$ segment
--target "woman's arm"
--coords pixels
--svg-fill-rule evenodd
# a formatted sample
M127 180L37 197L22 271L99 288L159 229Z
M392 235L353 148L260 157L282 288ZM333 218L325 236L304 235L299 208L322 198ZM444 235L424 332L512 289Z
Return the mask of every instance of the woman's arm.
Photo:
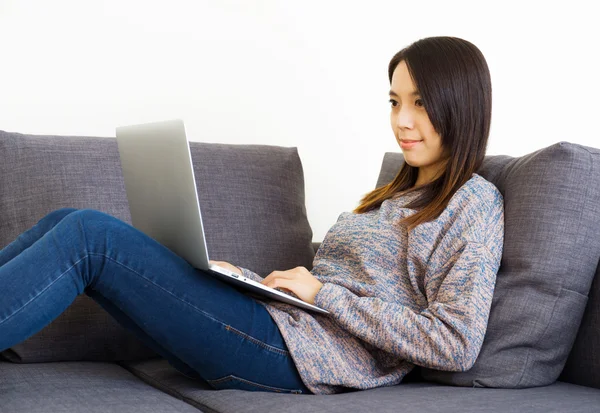
M261 276L245 268L233 265L233 264L223 261L212 261L211 259L210 263L220 266L240 275L242 275L247 278L253 280L260 283L263 279Z
M260 283L264 278L257 274L252 271L242 267L238 267L242 270L243 277L244 276L249 279L251 279L255 281Z
M345 329L367 343L417 365L439 370L454 371L467 371L473 366L481 348L486 330L499 263L482 243L469 242L454 255L452 259L429 277L430 282L442 280L439 289L428 289L428 293L436 296L428 296L429 307L419 313L399 303L386 302L376 297L359 297L343 286L326 282L314 299L316 305L329 311L331 317Z
M235 266L227 262L221 261L210 261L210 263L218 265L247 278L263 284L275 289L281 289L293 294L298 298L313 305L315 296L323 285L320 281L319 281L304 267L298 267L285 271L274 271L264 278L257 274L245 268Z

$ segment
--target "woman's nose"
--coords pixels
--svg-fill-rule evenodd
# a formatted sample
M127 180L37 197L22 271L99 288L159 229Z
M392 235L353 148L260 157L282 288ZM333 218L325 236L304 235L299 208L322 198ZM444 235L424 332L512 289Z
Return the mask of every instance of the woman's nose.
M414 125L414 117L410 109L406 108L400 108L397 114L396 122L396 126L401 129L412 129Z

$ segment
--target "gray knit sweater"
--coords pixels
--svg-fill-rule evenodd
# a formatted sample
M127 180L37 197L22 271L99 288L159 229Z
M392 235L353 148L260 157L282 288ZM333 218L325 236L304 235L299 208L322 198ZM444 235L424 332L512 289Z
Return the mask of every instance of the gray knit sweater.
M503 197L496 187L478 174L474 175L457 191L442 214L435 220L417 226L411 233L397 225L400 219L417 211L403 207L421 191L384 201L378 209L362 214L344 212L327 233L314 259L312 273L324 285L315 298L315 304L329 311L329 316L310 312L291 305L267 299L262 301L278 326L305 385L315 394L332 394L354 389L364 389L397 384L417 365L439 370L464 371L472 367L480 351L486 330L496 278L502 256L504 233L504 208ZM244 276L260 281L262 277L244 268Z

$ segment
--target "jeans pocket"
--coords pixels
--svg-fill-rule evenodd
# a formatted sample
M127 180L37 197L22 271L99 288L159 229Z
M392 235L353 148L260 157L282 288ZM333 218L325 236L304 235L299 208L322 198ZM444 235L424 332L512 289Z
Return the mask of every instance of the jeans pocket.
M233 389L251 391L262 391L279 393L298 394L304 393L301 389L290 389L275 387L258 383L232 375L213 380L205 380L213 387L218 390Z

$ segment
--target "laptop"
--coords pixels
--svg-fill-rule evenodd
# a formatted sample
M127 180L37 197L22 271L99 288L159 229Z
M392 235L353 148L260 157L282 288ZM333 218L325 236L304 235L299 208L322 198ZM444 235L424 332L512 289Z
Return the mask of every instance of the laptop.
M133 226L171 250L193 266L224 281L258 295L277 300L319 313L328 314L325 310L226 269L210 263L202 219L189 144L182 119L119 127L115 129L127 197Z

